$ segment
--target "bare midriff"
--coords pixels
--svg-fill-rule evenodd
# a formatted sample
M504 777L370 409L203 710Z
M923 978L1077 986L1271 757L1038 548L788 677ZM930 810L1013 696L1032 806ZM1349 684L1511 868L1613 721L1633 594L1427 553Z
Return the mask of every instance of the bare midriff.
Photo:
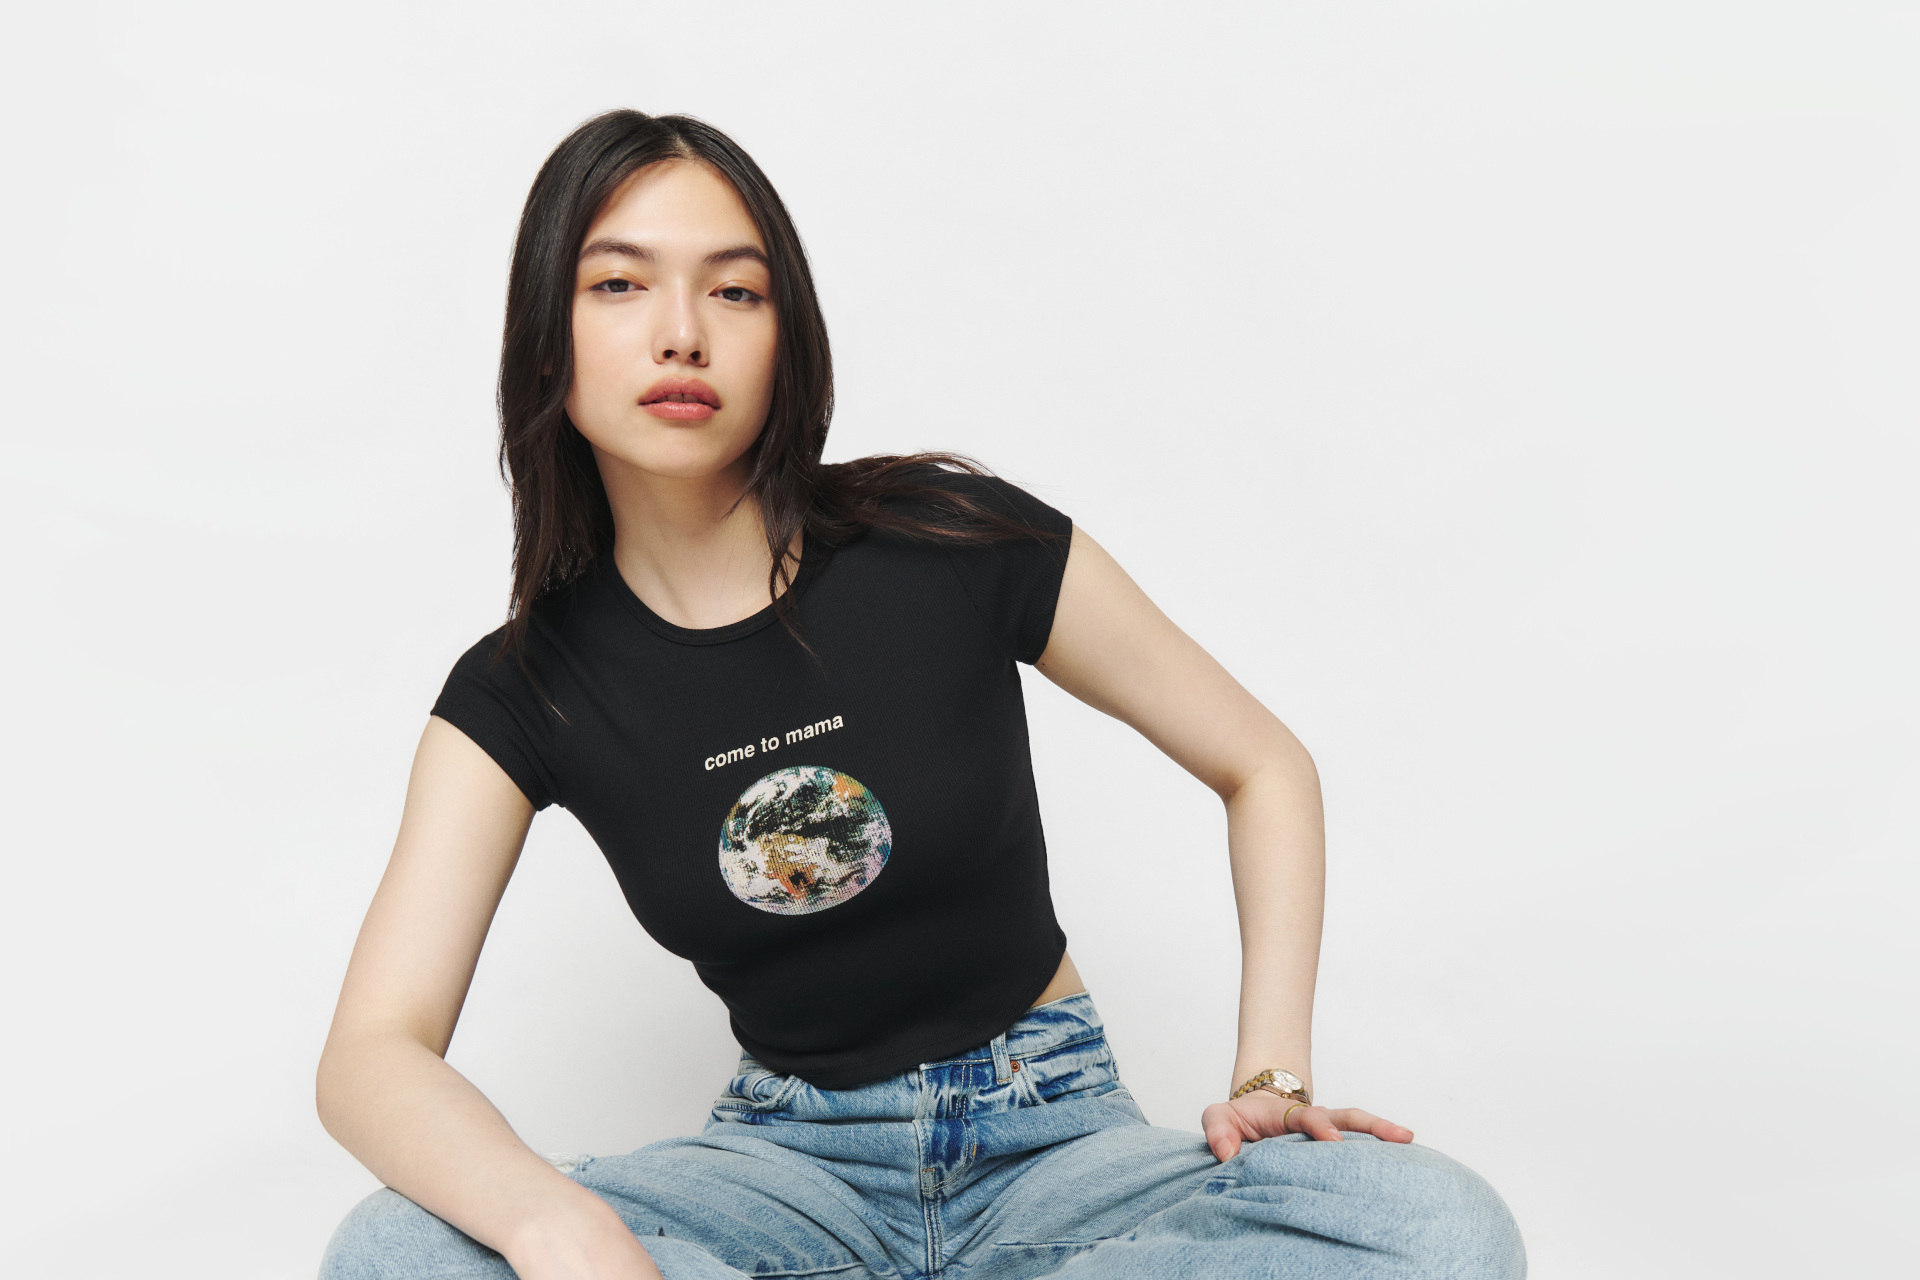
M1086 988L1069 955L1063 952L1059 967L1048 985L1033 1004L1037 1006L1083 992Z

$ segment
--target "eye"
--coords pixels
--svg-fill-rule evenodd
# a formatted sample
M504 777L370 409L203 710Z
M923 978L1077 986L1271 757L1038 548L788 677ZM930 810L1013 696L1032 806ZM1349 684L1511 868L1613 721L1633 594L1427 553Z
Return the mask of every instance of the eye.
M744 302L756 302L762 300L760 295L744 286L725 286L715 292L724 301L739 303Z
M594 291L601 291L613 294L622 294L630 292L640 291L641 287L636 282L623 279L615 278L598 283L590 288Z

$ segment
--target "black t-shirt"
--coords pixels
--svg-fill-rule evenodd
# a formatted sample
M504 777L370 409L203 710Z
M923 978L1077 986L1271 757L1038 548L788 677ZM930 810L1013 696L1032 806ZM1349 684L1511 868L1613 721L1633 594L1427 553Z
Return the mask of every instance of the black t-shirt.
M486 750L538 809L557 802L577 816L605 854L637 919L666 949L687 958L728 1007L738 1042L759 1061L823 1088L844 1088L973 1048L1012 1024L1048 985L1066 946L1052 907L1017 661L1034 663L1047 645L1067 553L1068 518L1004 481L939 473L939 480L1055 536L959 548L875 530L841 548L806 545L792 615L811 655L768 609L725 628L691 630L666 622L639 600L605 555L577 581L534 607L526 656L532 682L513 659L494 662L498 631L462 656L432 710Z

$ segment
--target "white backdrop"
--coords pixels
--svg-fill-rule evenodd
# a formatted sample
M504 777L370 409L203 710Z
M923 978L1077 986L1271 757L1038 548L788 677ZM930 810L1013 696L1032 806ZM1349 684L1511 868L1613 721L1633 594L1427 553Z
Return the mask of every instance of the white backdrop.
M696 113L734 134L772 174L809 240L840 362L834 457L931 446L966 449L1069 511L1309 743L1326 780L1332 853L1317 1062L1323 1095L1379 1109L1488 1175L1515 1207L1539 1277L1861 1277L1910 1273L1915 1136L1920 611L1915 610L1920 323L1920 20L1902 3L1380 3L1225 5L138 4L120 0L13 15L4 66L6 722L3 1272L23 1277L309 1277L335 1220L374 1184L313 1119L310 1078L354 931L386 857L415 737L447 667L502 614L509 523L493 464L490 388L511 228L535 166L577 120L612 105ZM591 842L560 812L542 816L492 937L452 1056L540 1149L614 1152L697 1126L734 1053L718 1003L632 922ZM1030 705L1060 911L1136 1092L1156 1122L1192 1128L1231 1068L1234 944L1218 804L1128 731L1032 681Z

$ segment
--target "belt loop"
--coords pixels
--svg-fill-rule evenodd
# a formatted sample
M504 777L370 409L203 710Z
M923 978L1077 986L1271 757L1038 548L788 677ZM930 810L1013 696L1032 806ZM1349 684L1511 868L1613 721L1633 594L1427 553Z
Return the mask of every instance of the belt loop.
M1007 1085L1011 1079L1011 1071L1005 1033L1004 1032L991 1039L990 1050L995 1071L996 1084Z

